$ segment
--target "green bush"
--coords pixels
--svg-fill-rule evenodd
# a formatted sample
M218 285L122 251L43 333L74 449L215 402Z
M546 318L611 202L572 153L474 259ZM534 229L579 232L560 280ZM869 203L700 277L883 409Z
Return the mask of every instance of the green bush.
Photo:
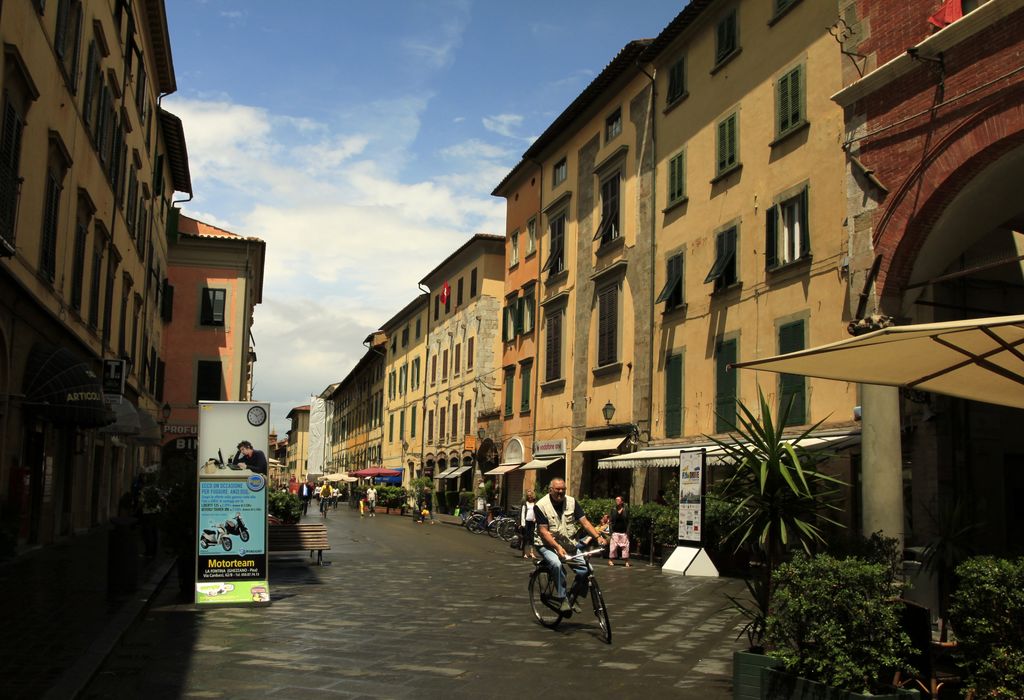
M614 504L614 499L602 499L578 498L580 505L589 521L597 528L601 519L605 514L609 514Z
M405 488L399 486L383 485L379 485L375 487L377 491L377 506L389 509L400 509L406 504L408 496Z
M268 495L268 508L269 514L275 516L285 523L298 523L301 517L301 500L298 495L282 492L271 491Z
M900 625L900 601L893 593L885 566L852 558L839 560L828 555L811 557L799 552L791 562L780 564L774 573L765 640L770 648L769 654L781 659L787 672L838 688L858 692L869 692L890 680L895 669L906 669L904 661L910 654L910 641Z
M460 493L456 491L446 491L444 495L445 499L446 509L448 513L454 513L455 508L459 506Z
M951 598L950 621L957 637L957 650L965 681L965 690L973 690L976 697L1011 699L1024 697L1024 558L1009 560L986 556L967 559L955 569L959 583Z

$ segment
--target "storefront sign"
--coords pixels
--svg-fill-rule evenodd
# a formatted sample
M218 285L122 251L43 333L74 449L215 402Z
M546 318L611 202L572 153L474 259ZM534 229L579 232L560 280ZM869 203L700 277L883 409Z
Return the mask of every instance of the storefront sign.
M693 452L684 452L680 454L679 496L679 540L700 544L702 540L702 501L704 485L704 450Z
M533 456L538 457L546 455L564 455L566 452L566 439L559 439L557 440L535 441L533 448Z
M122 396L124 392L126 373L126 361L122 359L103 359L103 366L102 390L105 396Z
M266 456L259 448L268 444L267 421L255 426L246 416L255 407L269 413L269 405L249 402L201 402L199 406L199 430L197 460L197 524L195 600L197 604L250 603L269 603L267 548L267 493ZM259 454L247 456L235 449L243 441L249 442Z

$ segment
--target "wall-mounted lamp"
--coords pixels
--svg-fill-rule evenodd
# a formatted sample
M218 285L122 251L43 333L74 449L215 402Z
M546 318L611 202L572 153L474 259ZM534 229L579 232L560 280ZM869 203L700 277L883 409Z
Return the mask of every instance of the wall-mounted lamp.
M602 412L603 416L609 425L612 418L613 418L616 410L615 406L609 401L602 407Z
M169 402L165 402L161 408L161 412L162 418L164 423L168 422L172 412L172 408Z

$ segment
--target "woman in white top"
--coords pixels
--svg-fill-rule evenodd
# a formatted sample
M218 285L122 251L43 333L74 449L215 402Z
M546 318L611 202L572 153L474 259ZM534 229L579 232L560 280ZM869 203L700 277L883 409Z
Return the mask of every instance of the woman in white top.
M534 549L534 533L536 520L534 510L536 498L534 491L530 490L525 493L524 500L521 510L519 521L523 554L523 558L537 559L538 558Z

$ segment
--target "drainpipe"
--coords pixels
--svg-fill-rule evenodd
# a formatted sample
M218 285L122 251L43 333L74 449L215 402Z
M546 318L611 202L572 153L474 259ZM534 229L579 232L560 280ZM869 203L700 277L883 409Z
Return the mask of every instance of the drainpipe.
M540 369L538 360L539 346L539 332L537 325L539 316L542 256L541 252L538 248L535 255L537 268L535 302L537 306L534 312L534 347L533 390L534 404L531 440L531 459L537 459L533 449L536 443L539 393L540 381ZM526 159L538 167L539 176L538 189L539 194L538 209L536 213L538 232L541 222L541 201L543 194L543 178L544 168L541 162L532 158ZM536 486L536 473L533 480Z
M424 287L422 283L417 283L417 288L420 293L426 296L427 300L426 309L426 316L425 341L426 353L424 357L423 375L421 379L423 390L420 421L421 422L420 441L421 445L420 456L421 469L425 468L425 447L426 443L425 426L427 411L426 407L427 403L427 383L425 379L429 367L430 351L430 333L431 327L430 304L430 290ZM430 479L433 483L433 474ZM430 491L434 492L433 487ZM435 501L435 508L437 504Z
M638 61L636 65L639 71L649 79L651 85L650 112L650 139L652 158L651 221L651 275L649 288L650 318L649 335L650 340L649 347L649 398L647 402L647 431L649 444L653 426L653 382L655 374L655 350L654 335L655 291L654 287L655 267L657 263L657 239L656 235L657 217L656 197L657 189L657 183L656 114L656 87L655 76L647 73Z

